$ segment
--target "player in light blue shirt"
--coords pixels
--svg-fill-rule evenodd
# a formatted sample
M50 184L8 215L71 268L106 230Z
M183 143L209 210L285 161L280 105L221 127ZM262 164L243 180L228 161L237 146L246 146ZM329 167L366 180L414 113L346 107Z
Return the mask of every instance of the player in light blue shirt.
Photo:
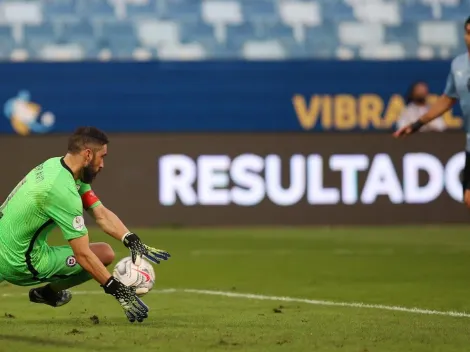
M453 59L443 94L438 99L431 107L428 112L423 115L415 122L401 128L394 133L395 138L402 137L417 132L421 127L440 116L452 108L458 99L463 114L463 118L466 123L466 158L462 181L464 196L464 202L470 209L470 17L468 17L465 23L464 30L464 37L468 51L460 55Z

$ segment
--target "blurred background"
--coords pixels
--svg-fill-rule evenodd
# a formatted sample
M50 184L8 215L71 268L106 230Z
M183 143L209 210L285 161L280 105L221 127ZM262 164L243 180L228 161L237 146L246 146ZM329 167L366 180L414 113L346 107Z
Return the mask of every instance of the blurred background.
M64 61L121 59L128 60L198 60L219 58L230 59L337 59L386 59L390 60L409 59L448 59L465 49L459 36L469 9L468 0L234 0L48 0L12 1L2 0L0 12L1 57L5 60L60 60Z
M68 136L79 126L94 125L109 134L110 142L104 168L92 185L99 198L148 244L171 252L171 260L156 267L155 291L143 298L152 309L147 326L131 326L93 280L78 288L73 303L52 313L45 307L25 306L25 289L2 283L0 295L2 351L136 350L206 351L247 350L252 351L465 351L469 344L468 311L470 253L467 209L462 203L461 173L465 162L465 125L458 105L413 136L399 141L391 137L396 128L419 118L443 91L453 57L466 51L463 26L470 13L469 0L0 0L0 203L28 171L49 157L65 155ZM90 218L86 219L92 241L108 241L116 252L116 261L128 255L129 251L96 228ZM64 240L58 232L49 242L62 245Z
M0 156L9 163L9 172L3 177L0 192L5 197L18 180L35 163L64 151L67 136L80 125L95 125L111 135L110 160L95 187L98 193L127 217L129 223L144 226L164 225L363 224L467 222L459 178L464 162L464 125L458 105L407 141L394 141L390 134L398 127L418 119L443 90L452 58L465 51L464 23L470 12L469 0L19 0L0 3L0 100L2 116L0 120ZM129 209L121 203L122 197L141 205Z

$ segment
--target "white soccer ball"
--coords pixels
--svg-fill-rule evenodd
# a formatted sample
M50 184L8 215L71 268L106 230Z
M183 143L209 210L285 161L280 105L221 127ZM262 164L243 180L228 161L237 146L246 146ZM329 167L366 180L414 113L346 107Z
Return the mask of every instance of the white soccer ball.
M138 296L142 296L148 293L153 288L155 281L155 274L153 266L146 260L142 258L140 265L138 266L132 263L132 257L125 257L118 262L114 268L113 272L113 276L117 278L120 282L127 286L131 286L136 288L136 293Z

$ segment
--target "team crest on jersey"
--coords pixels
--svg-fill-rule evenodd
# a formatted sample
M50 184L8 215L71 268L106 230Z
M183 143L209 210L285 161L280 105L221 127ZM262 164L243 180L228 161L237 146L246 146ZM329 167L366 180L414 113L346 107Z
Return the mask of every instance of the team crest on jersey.
M78 184L76 184L77 192L79 190L81 186Z
M77 263L76 258L73 256L68 256L66 259L66 265L70 267L72 267L76 265Z
M75 230L79 231L83 230L85 226L84 221L84 220L83 216L76 216L73 221L73 226Z

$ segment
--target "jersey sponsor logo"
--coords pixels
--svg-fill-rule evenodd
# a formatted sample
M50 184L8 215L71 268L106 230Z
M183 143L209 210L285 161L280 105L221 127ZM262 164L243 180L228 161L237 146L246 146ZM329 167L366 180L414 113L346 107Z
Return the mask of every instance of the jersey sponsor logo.
M77 263L76 258L73 256L68 256L66 259L66 265L70 267L74 267Z
M84 221L84 220L83 216L76 216L73 221L73 226L75 230L79 231L83 230L85 226Z
M93 191L94 190L90 190L86 192L81 196L82 199L83 207L86 209L90 208L92 205L99 201L99 199Z

